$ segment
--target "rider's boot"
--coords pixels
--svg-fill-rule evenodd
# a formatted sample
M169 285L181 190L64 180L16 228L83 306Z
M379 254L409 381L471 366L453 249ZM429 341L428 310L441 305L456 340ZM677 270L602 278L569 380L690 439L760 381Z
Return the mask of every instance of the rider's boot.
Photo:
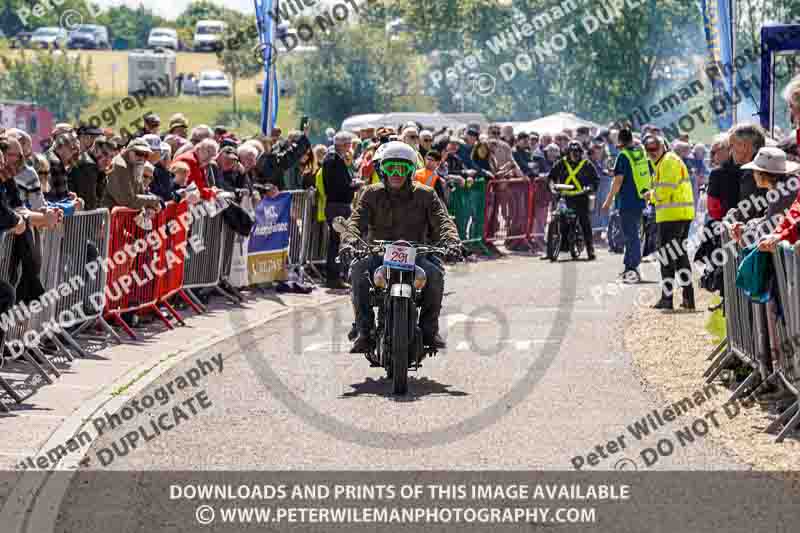
M350 351L351 354L366 353L375 348L374 341L369 332L360 331Z
M594 261L596 258L594 247L592 242L586 244L586 246L587 256L589 261Z
M442 338L438 332L423 332L423 344L426 346L432 346L438 349L443 349L447 347L446 341Z

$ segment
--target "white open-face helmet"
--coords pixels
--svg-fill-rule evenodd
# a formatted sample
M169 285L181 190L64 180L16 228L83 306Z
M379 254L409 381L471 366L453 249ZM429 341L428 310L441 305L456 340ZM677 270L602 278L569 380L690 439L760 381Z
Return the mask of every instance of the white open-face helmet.
M410 146L404 142L396 141L391 141L380 146L375 153L373 159L377 161L386 160L403 160L415 165L417 161L417 152Z
M382 167L382 163L386 161L401 162L407 163L410 169L415 169L418 159L416 150L404 142L396 141L391 141L380 146L376 151L373 157L375 163L375 167L379 177L384 181L387 177L383 171ZM411 174L407 177L411 178Z

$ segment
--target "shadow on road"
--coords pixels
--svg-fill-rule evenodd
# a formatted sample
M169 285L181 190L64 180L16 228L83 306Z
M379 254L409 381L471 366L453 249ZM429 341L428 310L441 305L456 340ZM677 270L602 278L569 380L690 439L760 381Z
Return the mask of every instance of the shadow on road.
M392 399L399 402L416 401L427 396L451 396L455 397L468 396L467 392L456 390L450 390L451 385L446 385L426 377L416 378L410 376L408 382L408 393L403 396L396 396L392 394L392 388L391 381L386 378L377 379L370 378L366 378L364 382L351 385L352 391L343 394L339 397L344 399L365 396L378 396Z

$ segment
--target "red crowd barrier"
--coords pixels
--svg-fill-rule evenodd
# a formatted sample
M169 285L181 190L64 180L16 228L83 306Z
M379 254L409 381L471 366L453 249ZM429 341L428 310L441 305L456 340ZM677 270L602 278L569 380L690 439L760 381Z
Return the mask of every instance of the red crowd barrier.
M485 242L504 242L508 245L522 245L527 246L531 239L534 217L534 185L528 178L516 178L518 179L492 180L488 182L486 192L484 238Z
M201 311L182 291L184 271L183 264L186 252L187 240L187 229L177 221L187 210L186 203L168 202L164 208L152 218L146 220L140 211L121 207L114 208L111 213L109 257L108 262L102 266L108 271L105 316L112 319L124 329L129 336L135 339L135 334L120 316L124 313L151 311L170 329L174 328L159 308L161 304L183 325L183 320L169 302L169 298L178 293L196 311Z

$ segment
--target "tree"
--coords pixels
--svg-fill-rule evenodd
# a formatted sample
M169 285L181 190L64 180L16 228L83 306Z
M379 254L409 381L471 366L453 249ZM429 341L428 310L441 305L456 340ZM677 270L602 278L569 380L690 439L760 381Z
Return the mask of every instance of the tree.
M179 28L185 28L189 29L193 32L197 22L200 20L222 20L228 22L229 26L234 25L240 25L243 17L240 12L226 8L206 0L191 2L181 14L176 18L175 25Z
M94 7L90 10L86 0L61 0L51 3L39 2L28 0L3 0L4 6L0 15L0 28L7 36L12 36L21 31L30 31L39 27L64 25L63 23L76 25L82 23L91 23L99 9ZM77 12L80 16L73 16L67 17L62 21L60 17L69 12Z
M498 31L506 27L510 20L511 9L498 0L438 0L434 2L420 2L416 0L398 0L395 5L402 19L414 29L416 50L423 53L433 50L459 50L482 42Z
M62 53L24 51L14 59L0 55L0 61L4 71L0 84L0 97L4 98L30 101L49 110L60 121L79 119L81 112L97 98L96 92L88 85L92 77L91 59L84 67L79 57L71 58Z
M760 29L766 22L793 23L800 23L800 4L795 0L732 0L737 10L737 23L736 34L737 46L748 48L760 48Z
M155 27L169 26L166 20L156 15L151 11L145 8L140 4L138 8L133 9L125 6L115 6L100 14L97 18L97 24L108 26L112 39L121 39L127 42L129 48L142 48L146 47L150 31Z
M297 111L312 115L324 126L338 127L344 118L353 114L391 111L394 99L399 96L412 77L411 67L414 56L409 53L407 43L382 39L383 29L356 26L333 31L317 44L319 51L307 57L298 67L298 96L296 100Z
M240 27L235 29L230 25L222 39L227 45L222 49L218 50L216 54L224 72L230 76L232 80L233 112L236 117L238 115L236 89L238 80L244 78L251 78L264 68L259 56L255 51L258 42L253 33L242 32ZM255 19L251 16L251 22L255 26Z

